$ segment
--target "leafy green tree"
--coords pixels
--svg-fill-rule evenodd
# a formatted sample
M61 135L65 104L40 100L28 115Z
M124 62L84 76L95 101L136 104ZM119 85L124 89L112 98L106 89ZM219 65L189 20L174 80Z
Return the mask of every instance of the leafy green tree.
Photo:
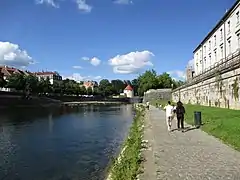
M158 88L172 88L173 82L174 82L173 80L168 73L165 72L161 74L162 75L157 76L158 81L159 85L158 83Z
M108 96L111 95L111 94L113 90L112 84L110 83L108 79L102 79L99 83L99 90L100 94L104 96Z
M10 75L7 79L7 84L6 86L10 88L15 88L17 90L25 90L26 84L26 80L23 74L13 73L15 74Z
M122 80L118 79L114 80L112 80L111 83L113 88L113 92L116 94L118 94L122 92L123 92L124 89L126 85L125 84Z
M5 87L7 83L4 78L4 74L0 72L0 88L1 88Z
M29 76L25 76L26 86L25 88L29 90L30 92L37 93L39 91L38 86L39 82L38 84L38 78L34 75L27 75Z
M40 78L40 81L38 83L39 92L42 93L46 94L44 93L50 93L51 91L51 86L50 79L47 77L46 79L42 78Z
M93 93L92 87L89 87L86 89L87 95L92 95Z
M147 71L138 77L139 86L138 91L138 93L141 97L144 93L145 92L150 89L154 89L158 88L159 82L158 84L157 74L155 70L147 70Z
M139 82L138 79L133 79L131 82L131 84L134 90L135 95L139 94L138 93L137 94L139 86Z

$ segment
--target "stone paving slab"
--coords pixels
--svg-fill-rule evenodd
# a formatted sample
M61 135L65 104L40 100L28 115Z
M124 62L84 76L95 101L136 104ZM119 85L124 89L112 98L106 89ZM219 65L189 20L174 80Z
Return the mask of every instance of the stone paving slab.
M178 131L168 132L165 119L165 112L152 106L147 114L145 126L146 125L144 137L149 141L150 149L144 154L148 162L144 162L144 172L141 179L148 180L225 180L240 180L240 153L199 129L195 129L184 132ZM176 128L176 120L173 120L173 128Z

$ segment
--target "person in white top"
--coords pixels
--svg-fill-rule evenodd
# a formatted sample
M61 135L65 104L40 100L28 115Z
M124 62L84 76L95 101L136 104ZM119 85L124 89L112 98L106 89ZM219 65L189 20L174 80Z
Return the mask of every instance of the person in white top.
M172 106L170 101L168 101L168 106L167 104L164 108L166 111L166 120L169 132L170 131L171 131L172 120L173 118L173 113L174 107Z
M149 110L150 103L147 101L146 104L147 109Z

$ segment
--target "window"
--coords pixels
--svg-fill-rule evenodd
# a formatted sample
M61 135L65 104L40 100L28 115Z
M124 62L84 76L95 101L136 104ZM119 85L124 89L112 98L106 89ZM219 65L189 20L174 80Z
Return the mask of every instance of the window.
M211 54L209 54L209 66L211 66Z
M209 41L209 52L211 49L211 41Z
M232 32L231 31L231 25L229 20L227 24L228 24L228 33Z
M204 47L204 56L206 56L206 44Z
M231 40L228 40L228 54L232 53L231 52Z
M223 57L223 46L221 46L220 48L221 56L221 60Z
M223 40L223 31L224 30L220 29L220 40Z
M216 35L214 35L214 46L216 46L216 40L217 42L216 38Z
M215 49L214 54L214 59L216 63L217 61L217 51Z
M240 33L238 34L237 35L237 45L239 49L240 47Z
M204 57L204 61L203 63L204 65L203 64L204 68L202 69L206 68L206 57Z
M239 10L236 14L236 24L239 25Z

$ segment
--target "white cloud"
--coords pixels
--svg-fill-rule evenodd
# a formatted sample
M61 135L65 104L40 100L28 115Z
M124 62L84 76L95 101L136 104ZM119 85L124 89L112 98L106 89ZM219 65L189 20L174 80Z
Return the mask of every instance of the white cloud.
M103 78L100 76L95 76L94 78L95 80L99 80Z
M174 70L172 71L166 72L171 75L170 76L177 80L185 80L186 76L185 72L180 70Z
M82 57L81 59L85 61L88 61L89 59L89 57Z
M1 42L0 40L0 64L3 65L13 66L20 67L26 67L29 65L34 63L34 62L31 56L28 55L27 51L23 50L20 49L19 45L10 43L11 42Z
M93 57L90 61L90 63L94 66L98 66L101 62L101 60L96 57Z
M97 66L100 65L101 61L101 60L96 57L91 58L91 59L88 57L82 57L81 59L85 61L89 61L93 66Z
M59 5L55 3L55 0L35 0L36 4L46 4L56 8L59 8Z
M86 0L76 0L77 5L79 10L83 12L87 13L91 12L92 8L93 7L86 3Z
M82 69L82 66L72 66L72 68L77 69Z
M152 52L145 50L146 51L141 51L131 52L127 54L122 55L118 55L114 57L109 60L109 64L114 67L113 68L114 73L127 74L135 74L140 72L147 66L153 66L151 59L154 55Z
M103 78L100 76L82 76L81 74L77 73L73 73L72 75L68 76L63 76L63 79L69 79L77 81L77 82L89 80L99 80Z
M133 4L133 1L129 0L115 0L114 3L119 4L125 4L123 5Z

